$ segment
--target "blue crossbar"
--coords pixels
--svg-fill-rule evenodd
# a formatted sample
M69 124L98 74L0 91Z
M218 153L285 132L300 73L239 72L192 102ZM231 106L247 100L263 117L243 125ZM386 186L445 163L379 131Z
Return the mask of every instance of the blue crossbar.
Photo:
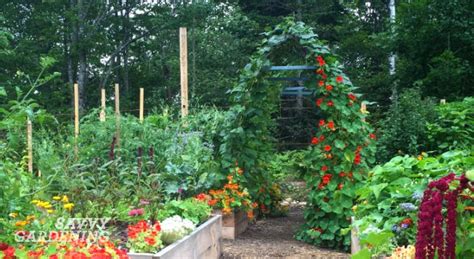
M315 66L306 66L300 65L298 66L273 66L269 68L266 68L266 70L273 71L282 71L299 70L314 70L318 68Z

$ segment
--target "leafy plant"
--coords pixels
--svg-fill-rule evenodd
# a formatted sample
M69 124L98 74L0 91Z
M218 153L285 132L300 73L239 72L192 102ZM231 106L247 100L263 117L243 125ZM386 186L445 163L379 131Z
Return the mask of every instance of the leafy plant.
M401 155L406 154L415 155L428 150L427 125L428 122L432 122L436 117L435 107L433 101L428 99L422 99L420 91L416 89L408 89L400 94L399 99L393 101L387 114L385 119L379 122L380 128L380 138L377 147L377 159L382 162L386 162L396 155Z
M460 102L451 102L444 105L440 105L436 108L439 115L436 120L428 124L427 129L427 136L430 144L431 150L438 152L446 151L450 149L468 149L474 145L474 97L468 97Z
M195 224L201 223L207 219L210 216L212 208L206 202L199 200L195 198L189 198L184 200L172 200L166 203L161 210L159 210L157 217L158 220L162 221L169 217L177 215L183 218L190 220Z

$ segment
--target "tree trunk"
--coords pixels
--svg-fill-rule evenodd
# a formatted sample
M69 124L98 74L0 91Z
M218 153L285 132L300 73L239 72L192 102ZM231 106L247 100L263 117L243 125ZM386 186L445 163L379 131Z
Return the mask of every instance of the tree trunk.
M77 81L79 88L79 104L80 110L83 110L85 105L85 95L84 97L85 92L87 77L87 69L86 50L83 43L78 48L78 70ZM81 42L85 37L85 29L84 25L85 15L85 10L83 0L77 0L78 22L78 27L77 32L78 39L81 39Z

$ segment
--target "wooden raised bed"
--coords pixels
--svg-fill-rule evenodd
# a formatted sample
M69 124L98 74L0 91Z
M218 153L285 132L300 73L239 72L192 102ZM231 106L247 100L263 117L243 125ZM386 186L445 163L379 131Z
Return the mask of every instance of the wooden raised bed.
M132 259L172 259L176 258L197 259L217 259L221 257L222 249L222 215L214 215L214 216L201 225L187 236L166 247L157 253L156 254L144 253L129 253L128 256Z
M229 239L233 240L247 229L249 222L249 220L246 213L242 211L238 211L228 215L223 215L222 226L222 237L225 239ZM219 209L218 211L213 212L218 215L222 215L222 213Z

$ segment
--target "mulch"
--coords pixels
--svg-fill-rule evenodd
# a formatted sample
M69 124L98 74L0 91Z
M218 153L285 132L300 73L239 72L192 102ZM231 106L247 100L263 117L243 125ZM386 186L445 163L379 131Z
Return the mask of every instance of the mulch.
M238 259L269 258L314 258L343 259L350 258L349 254L337 251L319 248L296 240L294 236L299 228L304 222L302 206L292 205L287 217L283 217L262 219L253 224L251 224L247 230L234 240L224 240L223 247L223 259Z

